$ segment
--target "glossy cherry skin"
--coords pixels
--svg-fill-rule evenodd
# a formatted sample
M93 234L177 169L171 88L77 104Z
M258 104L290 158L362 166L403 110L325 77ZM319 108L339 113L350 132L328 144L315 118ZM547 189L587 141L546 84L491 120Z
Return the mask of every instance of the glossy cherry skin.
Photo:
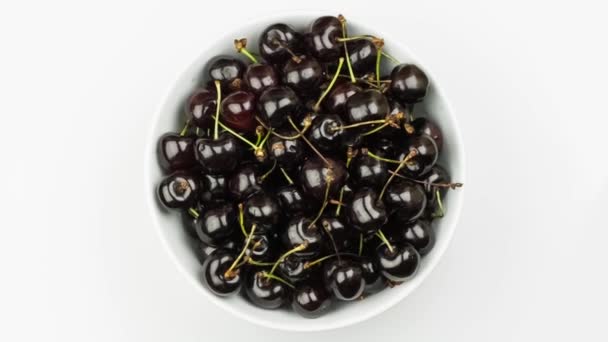
M390 214L395 214L402 222L407 222L415 220L421 217L425 211L427 203L427 198L423 188L421 185L405 180L400 179L396 180L395 178L387 188L384 197L384 201L389 210Z
M437 146L434 140L427 135L416 135L408 138L406 150L398 156L398 160L403 160L410 152L414 150L416 151L416 155L408 161L403 169L407 171L407 173L414 177L418 177L423 175L430 171L437 161L439 154Z
M402 145L403 141L407 136L401 124L399 128L391 126L386 127L372 136L381 137L387 138L395 140L395 145ZM399 123L404 123L409 121L409 116L410 110L397 101L391 98L387 98L389 105L390 109L388 117L392 117L403 114L403 118Z
M270 26L265 29L262 34L259 41L259 51L264 59L275 64L282 64L292 57L291 56L287 49L291 50L294 53L300 53L303 49L303 36L290 26L282 23L278 23Z
M203 174L200 181L202 190L200 193L200 199L203 203L208 204L214 204L220 202L224 200L228 197L228 193L227 186L228 182L224 175L219 175Z
M286 284L271 278L265 277L262 271L257 272L251 272L247 277L245 288L247 296L252 303L257 306L266 309L275 309L279 308L289 301L290 297L290 289Z
M204 264L205 260L212 254L217 250L217 247L207 244L197 239L194 242L193 248L195 256L197 257L197 259L201 265Z
M330 114L324 114L316 117L313 122L308 134L308 138L314 146L324 151L329 152L335 151L341 148L342 144L342 138L344 131L341 127L345 124L338 115Z
M346 111L347 121L350 123L355 123L373 120L385 119L390 110L389 104L385 96L379 91L372 89L367 89L351 96L346 103Z
M385 284L384 280L381 275L379 267L376 262L375 259L363 256L360 259L362 271L362 276L365 282L365 293L374 293L378 292L384 288Z
M196 231L196 227L200 224L200 213L203 213L205 209L203 204L199 201L187 209L182 210L181 214L182 224L184 229L189 236L197 240L198 240L198 235ZM199 213L198 217L194 216L190 213L190 209L192 209Z
M194 126L205 129L211 127L216 110L217 102L217 95L216 93L204 88L198 89L191 95L186 104L186 119L190 121Z
M231 128L239 132L248 133L254 132L257 126L257 123L255 119L255 112L256 108L255 95L249 92L243 91L236 91L223 99L221 105L221 114L222 122Z
M430 171L423 175L423 176L419 179L427 183L423 185L423 187L427 195L427 212L430 211L431 213L435 211L437 204L437 193L438 191L443 200L447 194L448 189L443 187L435 187L431 185L434 183L443 183L445 184L450 183L450 177L447 171L441 166L436 164L436 165L432 167Z
M377 56L377 49L373 42L369 40L364 39L353 41L348 43L348 50L350 58L352 68L354 73L358 75L374 72Z
M354 236L352 229L345 224L340 218L327 216L320 219L320 224L323 228L323 232L326 237L325 238L326 250L332 253L336 253L332 242L332 238L339 252L345 252L352 248L354 243L359 241Z
M197 139L195 143L195 152L196 158L205 173L212 174L226 174L232 172L240 162L242 146L238 142L235 137L224 131L216 140L205 138Z
M430 223L425 220L419 220L408 223L403 223L397 220L396 222L388 222L385 234L391 243L399 244L400 243L410 243L418 252L422 256L426 255L434 246L436 239L435 233Z
M283 83L291 88L298 93L305 94L309 94L317 92L323 80L323 74L321 66L315 58L307 56L300 56L300 60L299 63L293 60L289 60L284 66L282 71L283 77Z
M310 202L306 198L301 190L295 185L288 185L282 187L277 191L276 196L282 211L286 214L289 215L308 212L311 208Z
M284 232L282 233L281 238L283 245L286 250L290 250L302 244L307 244L306 248L293 254L305 259L308 260L313 258L319 256L324 246L323 236L321 230L323 229L316 223L311 226L312 219L305 217L307 216L297 215L290 219Z
M319 284L306 284L304 283L297 286L293 293L292 306L293 311L306 318L316 318L321 316L328 310L331 305L331 298L323 286Z
M283 259L279 264L278 269L282 277L291 282L294 283L300 282L308 278L311 274L310 269L305 268L305 264L306 260L298 256L292 254Z
M218 57L211 61L208 71L209 77L212 81L219 80L224 91L232 91L240 89L242 80L246 67L244 63L237 59L228 57Z
M392 253L384 243L377 248L376 254L377 262L380 268L381 274L387 279L394 282L402 282L413 276L417 270L420 262L420 255L412 245L405 243L394 245Z
M279 127L286 123L288 117L298 112L301 105L299 98L291 88L284 86L277 86L266 89L260 96L258 102L258 108L262 119L268 124L273 127Z
M196 165L196 161L194 151L194 138L190 136L180 136L179 134L169 133L165 133L159 140L157 152L159 163L164 170L169 172L191 168Z
M239 229L238 217L238 213L233 204L223 204L223 205L213 208L206 209L203 213L200 213L199 225L196 226L196 231L200 240L211 245L219 245Z
M240 167L230 178L228 183L228 187L231 197L238 201L241 201L253 194L262 190L260 175L256 164L247 164Z
M346 168L342 163L334 159L326 158L332 167L331 171L322 159L314 157L305 161L300 172L300 177L301 185L306 194L320 201L323 201L325 195L327 184L327 177L329 173L333 179L330 184L329 189L329 197L335 198L345 181L347 176Z
M421 101L426 95L429 85L429 80L425 73L418 67L412 64L400 64L392 70L391 74L390 93L396 98L405 103L412 104Z
M380 188L386 181L389 175L388 170L388 166L386 162L373 158L365 153L360 153L353 159L349 169L350 171L350 175L355 183L359 186L366 186L374 188ZM382 157L386 157L383 151L374 150L371 152ZM363 151L367 149L362 149Z
M377 134L374 134L368 138L365 142L369 147L369 150L376 154L381 155L386 158L391 159L396 159L396 144L391 139L385 138Z
M290 170L301 164L301 163L304 158L305 145L302 139L284 139L274 135L269 138L268 142L270 158L276 160L279 166L287 170ZM292 137L298 133L293 130L284 130L279 133L286 137Z
M231 252L223 250L217 250L207 257L202 266L203 274L202 279L205 286L216 295L224 297L237 293L240 289L242 284L240 272L236 271L232 277L226 277L225 273L230 267L236 258L235 254Z
M162 180L158 187L157 192L160 202L166 207L170 209L186 209L194 205L198 199L199 185L198 179L197 179L190 173L183 171L177 171Z
M330 113L341 115L344 115L346 108L346 103L349 98L355 94L362 91L360 87L352 83L347 81L343 81L335 85L324 101L324 106L329 114Z
M342 260L342 263L338 262L335 269L333 271L330 276L328 285L330 290L338 300L347 301L351 301L357 299L362 295L365 288L365 281L363 278L363 272L360 264L354 261L348 261Z
M338 18L330 16L324 16L315 20L312 24L305 38L307 50L324 63L336 61L341 55L341 50L342 44L337 40L343 36L341 23Z
M275 70L271 65L267 64L258 63L254 63L247 66L247 68L244 74L244 80L248 90L256 95L260 95L264 90L270 87L277 86L279 83L279 78Z
M258 192L249 197L244 203L244 207L245 221L248 225L255 224L268 226L272 226L276 225L281 217L281 211L279 205L273 196L263 192Z
M442 132L438 126L432 121L428 119L422 117L418 117L411 123L414 128L416 133L418 134L430 136L435 142L439 151L441 151L443 144L443 136Z
M366 234L374 233L384 225L388 221L386 210L382 201L378 201L378 195L376 191L370 188L365 188L365 187L358 190L354 195L352 200L346 208L346 216L350 225L356 229Z
M275 254L276 244L271 232L258 232L256 227L256 231L252 237L250 244L245 253L249 257L256 261L269 261L274 259Z

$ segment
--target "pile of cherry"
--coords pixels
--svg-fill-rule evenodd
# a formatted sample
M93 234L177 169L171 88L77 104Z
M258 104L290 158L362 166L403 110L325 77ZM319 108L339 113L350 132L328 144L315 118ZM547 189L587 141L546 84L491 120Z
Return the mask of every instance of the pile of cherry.
M285 24L274 24L264 30L259 40L259 55L248 51L246 39L235 40L235 49L251 62L228 56L217 57L208 63L208 82L192 94L186 105L185 125L181 133L168 133L159 138L159 163L169 174L158 186L158 195L164 207L181 210L186 231L193 237L195 253L202 264L202 282L216 295L227 296L242 292L256 306L271 310L288 305L303 317L317 317L326 312L334 300L351 301L406 281L416 273L421 258L433 248L435 236L431 221L444 215L442 200L448 190L462 185L450 182L449 174L436 163L443 144L443 136L438 125L427 118L413 115L414 105L424 99L429 85L427 75L415 65L399 63L384 51L384 40L370 35L348 36L345 18L328 16L316 19L305 34ZM380 75L382 63L396 64L389 75Z

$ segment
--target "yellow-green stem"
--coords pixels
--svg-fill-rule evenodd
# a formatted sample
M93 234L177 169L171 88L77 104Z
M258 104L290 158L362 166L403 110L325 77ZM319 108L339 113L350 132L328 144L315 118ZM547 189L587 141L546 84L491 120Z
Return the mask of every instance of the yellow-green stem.
M219 136L219 120L221 104L221 84L219 80L215 80L215 82L214 82L217 94L216 105L215 121L214 128L214 140L217 140Z
M331 90L336 81L341 70L343 65L344 59L345 58L341 57L338 64L337 70L329 85L322 94L319 98L317 102L315 104L313 108L316 113L319 109L320 105L323 100L328 94Z

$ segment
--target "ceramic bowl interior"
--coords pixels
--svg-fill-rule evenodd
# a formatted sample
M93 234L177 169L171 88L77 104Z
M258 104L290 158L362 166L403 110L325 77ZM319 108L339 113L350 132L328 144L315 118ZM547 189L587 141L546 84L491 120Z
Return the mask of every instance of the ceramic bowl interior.
M444 202L447 211L445 217L433 223L437 236L436 246L423 260L416 276L399 286L386 290L355 303L334 303L333 309L321 319L306 319L288 310L264 310L254 306L241 296L218 298L205 288L201 280L201 267L193 253L191 242L181 226L179 213L165 211L156 200L156 188L163 176L156 157L157 139L162 134L169 131L178 132L183 126L185 102L191 92L205 81L207 62L218 54L236 55L233 46L233 38L248 37L248 46L253 50L257 50L257 38L267 25L279 22L288 23L303 32L319 13L311 14L285 14L255 20L216 40L202 43L203 51L171 86L152 120L145 153L144 177L146 191L145 195L153 221L170 256L189 282L209 301L241 318L263 326L292 331L316 331L342 327L360 322L380 313L401 301L420 285L442 256L454 232L463 200L463 188L449 193ZM429 75L431 86L424 102L416 106L415 115L427 115L440 125L444 135L444 144L439 163L447 169L453 179L464 182L464 158L463 145L454 115L437 81L425 66L412 55L400 42L406 41L406 35L387 36L353 20L348 20L349 34L372 34L385 38L386 51L402 62L415 63ZM193 303L200 303L200 298L193 298Z

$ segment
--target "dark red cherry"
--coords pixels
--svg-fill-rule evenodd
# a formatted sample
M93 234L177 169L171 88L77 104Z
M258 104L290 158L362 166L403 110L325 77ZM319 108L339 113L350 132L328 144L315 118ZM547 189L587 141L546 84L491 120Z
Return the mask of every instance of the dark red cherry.
M392 95L401 101L410 104L422 101L426 94L429 86L429 80L425 73L418 67L412 64L400 64L393 69L391 75L390 91Z
M290 26L282 23L278 23L270 26L265 29L262 34L259 41L259 51L264 59L275 64L282 64L292 57L288 50L289 49L293 53L300 53L303 49L303 36Z
M389 159L396 159L396 145L394 141L390 139L383 137L379 134L375 134L368 137L366 144L370 147L369 150L378 152L377 154Z
M158 187L157 192L160 202L166 207L172 209L186 209L194 206L198 198L199 186L199 181L190 173L182 171L177 171L162 180Z
M256 95L260 95L267 88L275 86L279 84L279 79L276 72L272 66L268 64L255 63L247 66L244 76L244 80L248 90Z
M307 212L309 212L311 208L311 204L305 197L303 193L297 186L292 184L292 185L283 186L277 191L276 196L280 205L281 209L285 214L289 215Z
M228 193L227 186L228 182L225 177L226 176L221 175L203 174L201 177L201 185L202 191L200 194L200 199L203 203L208 204L214 204L223 201L228 197Z
M200 213L199 223L196 227L196 231L198 236L201 241L217 246L233 234L239 229L238 217L238 213L233 204L224 204L217 207L207 209L202 213Z
M423 188L421 185L405 180L395 178L387 188L384 197L384 201L391 214L395 215L403 222L407 222L415 220L421 217L425 211L427 203L427 198Z
M245 253L249 257L256 261L268 261L273 259L276 253L275 252L276 246L275 240L270 232L258 232L256 227L256 231L252 237L250 244Z
M387 126L381 130L370 137L383 137L389 139L393 139L396 145L401 145L408 134L404 134L403 128L400 124L400 127ZM405 122L409 121L409 116L410 110L408 109L397 101L396 100L387 98L389 104L390 110L387 118L393 118L397 115L403 115L403 118L398 122Z
M282 282L265 276L261 270L257 272L250 272L247 277L245 288L247 296L252 303L257 306L266 309L276 309L287 303L290 297L290 288Z
M225 97L221 104L221 114L222 122L231 128L239 132L249 133L254 132L257 126L257 123L255 119L256 103L254 94L244 91L237 91Z
M362 271L362 276L365 282L365 293L374 293L378 292L384 288L385 284L384 280L381 275L379 267L375 260L375 259L363 256L360 259Z
M353 261L346 261L342 260L342 263L338 263L329 280L329 288L338 300L347 301L351 301L357 299L362 295L365 288L365 281L363 278L363 271L359 262Z
M305 259L310 259L320 255L324 245L321 227L316 223L311 226L312 220L303 215L297 215L290 219L284 232L282 233L281 237L283 245L286 250L290 250L302 244L307 244L306 248L293 254Z
M351 96L346 103L346 109L347 121L350 123L354 123L366 121L384 119L390 111L390 107L386 98L381 92L373 89L367 89Z
M344 164L341 162L330 158L326 158L330 164L331 170L325 162L319 158L314 157L305 161L300 172L300 179L302 188L309 196L321 201L324 199L327 185L328 175L330 175L332 180L329 189L329 197L335 198L342 186L346 180L347 174Z
M383 226L388 220L386 211L383 202L378 200L378 195L374 189L364 187L355 192L352 201L346 206L346 216L350 225L362 232L366 234L375 232Z
M238 143L237 138L224 131L217 140L206 138L200 138L195 141L195 150L196 158L202 167L203 171L210 174L226 174L234 170L240 162L242 146Z
M372 41L365 39L357 40L348 43L348 51L353 72L359 75L370 73L375 71L375 67L377 56L377 49L375 45Z
M426 135L418 135L409 137L406 144L407 144L405 151L399 155L398 159L402 160L412 151L416 151L416 155L407 162L406 161L404 169L412 176L417 177L425 174L430 171L437 161L439 153L435 141L430 137Z
M196 161L194 153L194 138L190 136L180 136L179 134L169 133L165 133L159 140L157 152L159 163L164 170L169 172L191 168L196 165Z
M359 186L368 186L374 188L379 188L384 184L389 175L388 170L388 166L386 162L373 158L365 153L360 153L353 159L349 169L350 175L355 183ZM380 150L372 150L373 153L382 157L386 157L384 152Z
M349 98L353 95L363 90L360 87L353 83L347 81L343 81L335 85L329 94L324 101L324 107L326 108L327 112L340 115L344 115L346 108L346 103Z
M206 259L202 266L203 273L202 277L203 283L207 288L215 294L222 297L231 295L237 293L241 287L241 277L238 271L233 273L228 276L225 274L235 260L237 256L231 252L223 250L217 250L208 257Z
M332 238L336 246L339 252L344 252L354 248L354 244L358 243L358 239L355 239L354 231L343 222L342 219L334 217L327 216L320 219L320 224L323 228L323 233L325 237L326 250L335 252L334 245L333 247Z
M435 142L439 151L441 151L443 144L443 136L442 132L438 126L432 121L423 117L419 117L413 120L411 124L414 128L417 134L426 135L430 136Z
M387 245L383 244L378 247L376 253L377 261L382 275L389 280L395 282L402 282L413 276L417 270L420 262L420 255L412 245L405 243L393 246L393 251L390 250Z
M270 158L276 160L279 166L287 170L290 170L301 164L301 163L304 158L304 153L305 149L304 142L300 139L284 139L274 135L269 138L268 143L269 149L268 147ZM280 130L280 134L285 137L292 137L298 133L293 130Z
M325 63L335 61L343 54L341 52L342 44L337 40L343 36L341 23L338 18L331 16L324 16L315 20L312 24L309 31L306 35L305 40L308 51L321 61Z
M313 122L308 134L308 139L312 142L314 146L326 152L334 152L342 147L342 137L344 132L341 128L344 124L338 115L332 114L324 114L316 117Z
M331 305L331 298L323 286L319 284L307 284L303 283L303 284L298 285L294 291L292 303L292 309L297 313L306 318L316 318L321 316L328 310Z
M231 197L238 201L241 201L247 198L251 195L258 192L262 189L259 171L257 165L251 164L245 164L238 169L230 178L228 183L228 187Z
M283 83L288 86L289 86L297 92L305 95L308 94L317 92L323 80L323 74L321 66L315 58L301 55L299 61L289 60L284 66L282 71L283 73Z
M186 104L186 117L194 126L205 129L211 127L216 110L217 102L217 95L216 93L204 88L198 89L191 95Z
M430 223L424 220L419 220L408 223L402 223L402 221L397 220L393 221L391 218L391 222L388 223L384 232L389 241L394 244L405 243L411 244L418 252L422 256L426 255L434 246L435 242L435 233Z
M280 127L286 122L288 117L293 116L298 112L301 105L300 100L291 88L284 86L277 86L266 89L260 96L258 102L259 113L264 121L273 127Z
M198 235L196 231L196 228L200 223L200 213L204 212L205 208L201 202L197 202L192 206L190 208L186 209L181 212L182 224L187 234L191 237L198 240ZM196 211L199 215L191 215L191 210Z
M195 240L193 245L194 253L197 258L197 259L201 265L204 264L205 260L213 253L217 250L217 247L207 244L197 239L198 240Z
M211 61L208 71L209 76L212 81L216 80L221 81L222 89L229 92L241 89L241 83L246 67L244 63L237 59L228 57L222 57L220 56Z
M421 180L427 183L423 185L424 190L427 195L427 212L435 212L437 204L437 190L443 200L447 194L447 188L443 187L436 187L431 184L436 183L441 183L445 184L450 183L451 178L446 170L441 166L436 164L436 165L432 167L430 171L422 176L420 179Z
M273 226L277 224L281 216L281 211L279 206L274 197L264 192L259 192L250 196L244 203L244 207L245 221L248 226L254 223L260 225Z
M300 282L308 278L311 274L310 269L304 267L306 260L298 256L292 254L283 259L279 264L278 269L281 275L289 281L293 283Z

